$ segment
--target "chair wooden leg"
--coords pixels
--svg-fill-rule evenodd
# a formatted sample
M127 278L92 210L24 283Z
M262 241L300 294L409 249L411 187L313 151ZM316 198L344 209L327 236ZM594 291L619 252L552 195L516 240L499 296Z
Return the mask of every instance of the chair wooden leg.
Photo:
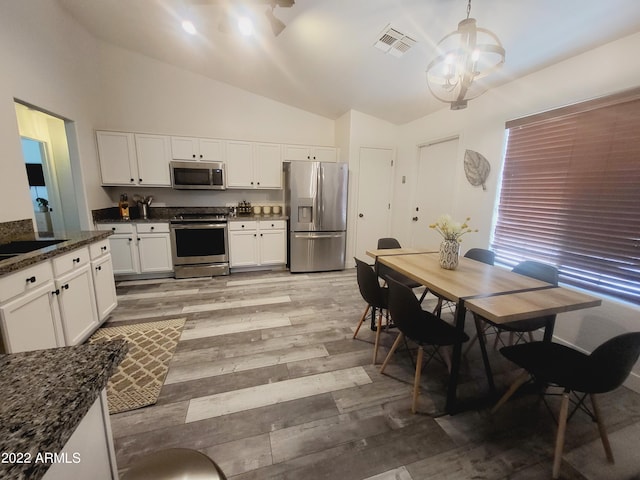
M382 313L382 309L379 309L379 314L378 318L376 334L375 341L373 356L373 364L375 365L377 361L377 355L379 347L380 335L382 328L382 319L383 315Z
M424 351L422 346L419 346L418 351L416 363L415 377L414 380L413 397L411 410L414 415L417 410L417 402L420 390L421 368L422 370L423 355Z
M365 320L368 313L371 307L369 304L368 304L358 324L355 332L353 336L353 339L355 339L362 325Z
M562 402L561 404L558 422L558 430L556 440L552 475L553 480L559 478L559 476L565 437L569 403L569 391L565 390L562 395Z
M612 451L604 424L601 417L599 406L596 400L595 394L590 394L590 397L599 431L605 452L607 459L610 463L615 463L614 457Z
M508 400L520 387L522 385L528 381L530 377L529 373L525 371L525 372L516 379L505 393L491 410L491 414L494 414L502 405L508 401Z
M389 362L395 351L402 341L404 337L404 333L400 332L397 337L389 352L384 361L380 369L380 373L383 373L386 367Z

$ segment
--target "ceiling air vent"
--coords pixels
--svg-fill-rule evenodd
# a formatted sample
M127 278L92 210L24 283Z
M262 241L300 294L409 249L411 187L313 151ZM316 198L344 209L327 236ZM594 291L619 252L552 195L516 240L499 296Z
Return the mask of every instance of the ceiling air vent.
M375 47L384 52L400 58L402 56L417 42L414 39L393 28L389 24L383 29L374 45Z

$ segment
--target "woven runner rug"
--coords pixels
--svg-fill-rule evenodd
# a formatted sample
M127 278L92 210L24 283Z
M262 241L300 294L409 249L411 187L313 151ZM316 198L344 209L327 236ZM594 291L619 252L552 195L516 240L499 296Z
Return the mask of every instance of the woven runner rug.
M186 319L179 319L103 328L98 329L89 339L90 343L123 338L128 342L129 351L108 383L107 388L107 396L110 415L147 406L156 403L168 371L168 365L173 355Z

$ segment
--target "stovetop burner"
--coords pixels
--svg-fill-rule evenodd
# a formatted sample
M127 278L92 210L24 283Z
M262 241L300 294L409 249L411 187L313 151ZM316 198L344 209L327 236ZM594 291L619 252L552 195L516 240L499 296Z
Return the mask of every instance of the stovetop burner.
M217 214L195 213L184 213L174 216L170 221L186 221L205 222L209 221L222 222L226 222L228 215L226 214Z

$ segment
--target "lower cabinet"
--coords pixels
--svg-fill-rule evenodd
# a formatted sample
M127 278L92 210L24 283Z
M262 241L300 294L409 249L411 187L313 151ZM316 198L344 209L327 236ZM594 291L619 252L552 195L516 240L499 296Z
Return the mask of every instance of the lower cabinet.
M245 267L279 265L286 263L286 222L282 220L261 220L257 221L229 221L229 235L230 267Z
M109 237L109 240L114 274L132 274L169 272L173 270L169 225L166 221L156 223L128 223L98 224L99 230L109 230L115 233Z
M83 418L63 448L61 452L52 452L67 460L66 462L55 463L44 473L43 480L91 479L96 480L114 480L118 479L116 460L106 396L107 391L103 390L100 395Z
M2 349L4 353L12 353L65 346L56 303L54 284L50 279L39 287L24 294L0 306L0 315L2 319L2 338L3 342Z
M68 253L43 261L14 273L0 278L0 332L2 339L0 349L4 353L14 353L79 344L88 338L117 304L113 275L110 268L110 255L102 249L102 256L95 265L90 262L89 247L81 247ZM99 272L105 274L94 277L93 266L100 267ZM101 316L96 305L100 305ZM99 278L99 282L94 282L94 278Z

